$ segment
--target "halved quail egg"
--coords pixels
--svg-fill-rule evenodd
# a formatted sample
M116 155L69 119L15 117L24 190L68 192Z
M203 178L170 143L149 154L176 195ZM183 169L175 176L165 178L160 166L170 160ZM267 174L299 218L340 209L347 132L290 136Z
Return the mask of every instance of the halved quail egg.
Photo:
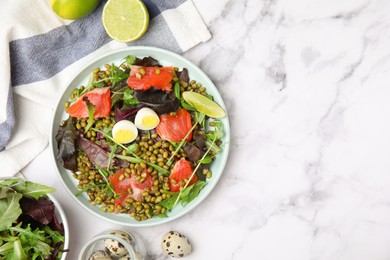
M156 112L149 108L145 107L139 110L136 115L135 118L134 122L136 127L141 130L149 130L154 129L158 125L160 121L159 117Z
M138 131L136 126L131 121L127 120L122 120L118 122L113 126L112 133L113 139L117 142L122 144L126 144L131 142L135 140L138 135Z

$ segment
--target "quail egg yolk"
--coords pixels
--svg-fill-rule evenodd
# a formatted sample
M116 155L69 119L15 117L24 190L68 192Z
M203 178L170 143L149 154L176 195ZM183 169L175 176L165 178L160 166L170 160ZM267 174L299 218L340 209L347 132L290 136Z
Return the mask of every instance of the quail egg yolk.
M114 136L115 141L119 142L120 143L126 143L130 142L130 141L135 139L135 136L133 132L125 129L121 129L123 130L118 130Z
M142 126L146 128L155 127L159 122L158 118L156 118L156 117L152 115L149 115L142 118Z

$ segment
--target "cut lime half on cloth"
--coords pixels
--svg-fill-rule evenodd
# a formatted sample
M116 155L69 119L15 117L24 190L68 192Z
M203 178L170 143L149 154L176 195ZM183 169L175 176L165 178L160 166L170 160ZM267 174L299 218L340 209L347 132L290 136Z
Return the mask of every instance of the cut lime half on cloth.
M202 95L195 92L188 91L184 91L182 95L185 101L192 106L198 111L205 114L206 115L213 118L221 118L225 116L226 114L224 110L215 102L208 98Z
M105 29L108 35L113 39L122 42L131 42L136 40L140 38L146 31L148 27L149 23L149 14L147 9L143 2L139 0L109 0L104 7L102 17L102 22Z

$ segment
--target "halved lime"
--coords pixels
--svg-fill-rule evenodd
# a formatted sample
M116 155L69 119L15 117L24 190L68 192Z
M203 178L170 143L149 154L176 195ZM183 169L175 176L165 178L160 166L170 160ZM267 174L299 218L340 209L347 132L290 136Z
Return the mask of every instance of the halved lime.
M64 19L73 20L79 19L84 17L91 13L98 6L99 2L99 0L82 0L84 1L76 0L50 0L50 3L53 10L57 15Z
M182 93L182 96L187 103L192 106L198 111L205 114L206 115L213 118L221 118L225 116L226 114L224 110L215 102L205 96L202 95L195 92L187 91L186 91Z
M129 42L134 41L140 38L146 31L148 27L149 23L149 14L147 8L141 0L109 0L104 7L103 11L102 18L103 25L108 35L113 39L122 42Z

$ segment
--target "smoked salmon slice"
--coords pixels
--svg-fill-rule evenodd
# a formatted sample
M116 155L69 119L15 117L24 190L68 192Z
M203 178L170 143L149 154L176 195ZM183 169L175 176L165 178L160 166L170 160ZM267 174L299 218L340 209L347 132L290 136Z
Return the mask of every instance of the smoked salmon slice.
M110 114L111 108L110 87L105 87L103 88L96 88L84 94L77 99L66 111L70 116L78 118L88 118L88 109L86 103L82 98L87 97L90 102L95 106L94 118L106 117Z
M146 90L154 86L155 87L165 91L172 91L172 84L171 82L174 76L174 67L152 67L136 66L132 66L129 77L127 82L129 87L135 90Z

